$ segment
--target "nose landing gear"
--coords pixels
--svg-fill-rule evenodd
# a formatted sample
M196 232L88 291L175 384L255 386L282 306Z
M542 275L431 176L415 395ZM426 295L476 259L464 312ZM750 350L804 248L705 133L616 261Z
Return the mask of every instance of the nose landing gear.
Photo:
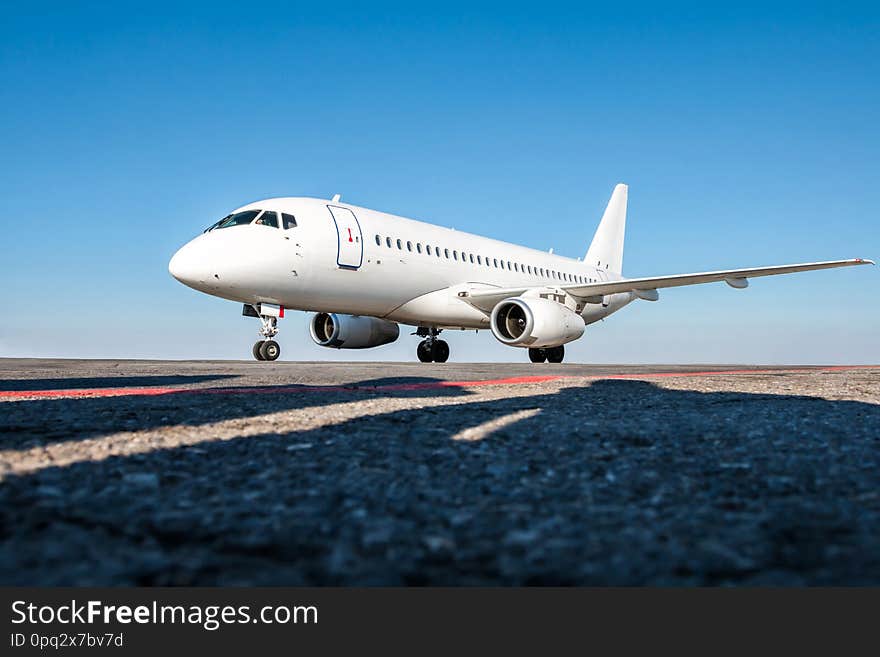
M280 355L280 345L272 339L278 332L277 323L278 317L260 314L256 316L261 320L261 327L259 331L262 338L253 345L252 352L255 359L261 361L275 361Z
M415 334L426 339L420 342L417 348L417 356L420 362L432 362L443 363L447 361L450 353L448 344L444 341L437 338L442 329L419 327Z

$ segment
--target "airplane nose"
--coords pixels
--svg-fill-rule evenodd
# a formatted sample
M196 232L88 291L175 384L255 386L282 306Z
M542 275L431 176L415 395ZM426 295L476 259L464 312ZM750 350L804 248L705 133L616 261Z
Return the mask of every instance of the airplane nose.
M204 277L199 270L198 263L192 252L192 247L188 244L179 249L173 256L169 262L168 267L169 273L178 281L186 285L190 285L198 284Z

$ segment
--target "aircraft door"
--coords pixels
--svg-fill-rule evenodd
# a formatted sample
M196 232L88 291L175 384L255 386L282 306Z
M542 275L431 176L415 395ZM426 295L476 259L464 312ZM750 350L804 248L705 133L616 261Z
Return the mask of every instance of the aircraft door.
M363 258L363 238L359 224L355 215L350 209L339 206L328 205L337 233L338 241L337 264L341 267L352 269L356 269L361 266Z

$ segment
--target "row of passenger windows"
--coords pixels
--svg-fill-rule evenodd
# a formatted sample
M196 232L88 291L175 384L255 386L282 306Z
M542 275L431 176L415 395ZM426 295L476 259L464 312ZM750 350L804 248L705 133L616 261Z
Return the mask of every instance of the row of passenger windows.
M208 232L212 230L226 228L238 225L254 224L277 228L279 227L279 214L281 218L281 225L285 229L296 227L297 224L294 216L286 213L279 213L272 211L248 210L228 215L205 230L204 232Z
M384 245L388 248L395 248L439 258L449 259L467 264L484 265L491 268L498 268L540 277L575 283L589 283L595 281L585 276L552 270L526 264L479 255L436 246L426 245L387 236L383 238L377 234L374 239L378 247Z

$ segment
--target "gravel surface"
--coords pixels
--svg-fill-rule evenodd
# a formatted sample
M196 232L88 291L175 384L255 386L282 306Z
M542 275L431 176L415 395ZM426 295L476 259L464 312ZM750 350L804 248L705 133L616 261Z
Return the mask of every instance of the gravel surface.
M836 370L789 368L725 374L749 366L627 366L364 363L360 364L0 360L0 583L19 585L581 584L728 585L880 584L880 367ZM438 386L433 384L539 375L564 377L541 382ZM115 388L128 394L117 397L79 397L82 388Z

